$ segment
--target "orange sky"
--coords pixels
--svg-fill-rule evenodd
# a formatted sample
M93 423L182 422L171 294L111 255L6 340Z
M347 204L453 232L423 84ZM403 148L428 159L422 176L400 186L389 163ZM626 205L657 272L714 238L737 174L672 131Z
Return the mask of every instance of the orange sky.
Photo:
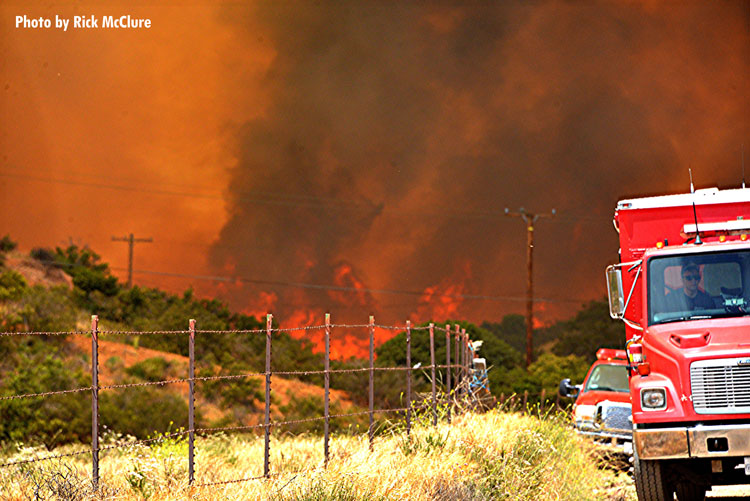
M0 190L0 234L9 233L24 249L73 243L91 246L124 277L128 246L110 239L132 233L155 241L136 245L135 269L198 276L231 276L273 284L136 274L136 283L180 292L192 285L201 295L217 295L235 308L254 314L271 309L281 318L314 320L331 310L335 321L364 323L372 312L384 323L461 317L478 323L522 311L525 292L525 232L520 220L502 217L503 207L559 212L559 218L538 223L535 270L537 296L552 300L537 310L543 323L570 315L582 301L604 296L603 268L617 257L610 215L618 197L686 190L689 165L698 186L736 187L741 179L740 150L749 147L750 8L748 2L600 2L404 3L216 2L10 2L0 5L2 67ZM152 19L149 30L39 30L15 28L15 16L127 15ZM355 293L293 286L298 283L372 289ZM472 299L444 295L486 296Z

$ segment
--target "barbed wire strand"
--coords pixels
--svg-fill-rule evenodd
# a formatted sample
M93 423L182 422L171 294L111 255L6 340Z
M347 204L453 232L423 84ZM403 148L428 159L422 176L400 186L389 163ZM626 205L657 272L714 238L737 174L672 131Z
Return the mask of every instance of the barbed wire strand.
M192 485L196 488L201 488L215 486L225 485L234 483L238 483L263 479L265 479L273 476L277 476L281 475L281 472L274 473L269 473L268 477L262 475L254 477L249 477L245 478L214 482Z
M109 331L105 330L97 331L100 336L113 335L169 335L184 334L188 334L191 332L188 330L167 330L145 331L135 331L119 330Z
M0 401L5 400L9 400L26 398L41 397L45 397L60 394L76 393L77 392L89 391L93 389L93 387L87 387L85 388L79 388L66 390L52 391L40 393L6 396L0 397Z
M162 386L170 384L182 383L186 383L190 381L189 377L184 379L176 379L150 382L134 383L120 384L99 386L99 390L119 389L135 387L154 386Z
M40 458L35 458L5 463L0 464L0 468L6 467L45 461L68 457L77 456L87 454L91 454L90 450L61 454L51 456L47 456Z
M195 332L197 334L251 334L264 334L267 332L266 329L238 329L216 330L210 330L196 329Z
M92 333L89 331L70 331L52 332L24 331L22 332L0 332L0 337L5 336L54 336L77 335L89 335Z

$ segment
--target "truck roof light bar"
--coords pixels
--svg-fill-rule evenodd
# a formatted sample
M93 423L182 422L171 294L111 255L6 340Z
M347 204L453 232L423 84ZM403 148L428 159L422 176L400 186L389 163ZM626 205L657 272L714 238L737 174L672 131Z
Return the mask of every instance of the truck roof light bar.
M619 349L601 348L596 352L596 356L598 360L627 360L626 351Z
M727 235L737 235L750 231L750 220L740 219L720 222L708 223L700 223L700 233L705 236L710 235L724 234ZM696 225L693 223L688 223L683 226L682 234L686 237L689 237L697 234Z

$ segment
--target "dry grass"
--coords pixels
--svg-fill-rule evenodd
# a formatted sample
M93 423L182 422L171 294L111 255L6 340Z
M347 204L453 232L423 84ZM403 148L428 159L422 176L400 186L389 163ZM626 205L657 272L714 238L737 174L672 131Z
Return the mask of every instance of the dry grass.
M228 499L297 500L461 500L538 500L635 499L627 477L598 468L588 446L573 433L562 419L547 417L542 419L494 410L483 414L467 414L455 417L452 425L441 424L436 428L417 424L409 438L396 427L376 439L374 452L369 451L366 435L333 437L328 469L323 468L322 438L313 436L275 437L271 443L271 469L275 474L272 478L189 489L187 483L187 443L168 439L160 445L103 453L101 459L101 499L152 499L158 501L192 498L198 500ZM90 489L90 457L82 456L53 463L43 462L16 469L0 468L0 499L93 499ZM198 439L196 447L196 485L259 476L263 471L263 439L251 436L220 435ZM27 450L1 460L14 460L41 452ZM59 452L82 449L76 446Z

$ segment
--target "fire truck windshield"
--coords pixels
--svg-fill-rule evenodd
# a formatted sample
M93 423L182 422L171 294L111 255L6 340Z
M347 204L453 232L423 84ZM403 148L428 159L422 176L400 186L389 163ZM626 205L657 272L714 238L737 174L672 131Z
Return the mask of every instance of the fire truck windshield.
M601 364L594 367L585 385L584 392L591 391L604 391L629 392L629 381L628 377L627 366L622 364L617 365L611 364Z
M750 250L741 250L652 258L648 265L648 288L649 292L648 307L649 325L679 321L732 316L740 316L750 314Z

